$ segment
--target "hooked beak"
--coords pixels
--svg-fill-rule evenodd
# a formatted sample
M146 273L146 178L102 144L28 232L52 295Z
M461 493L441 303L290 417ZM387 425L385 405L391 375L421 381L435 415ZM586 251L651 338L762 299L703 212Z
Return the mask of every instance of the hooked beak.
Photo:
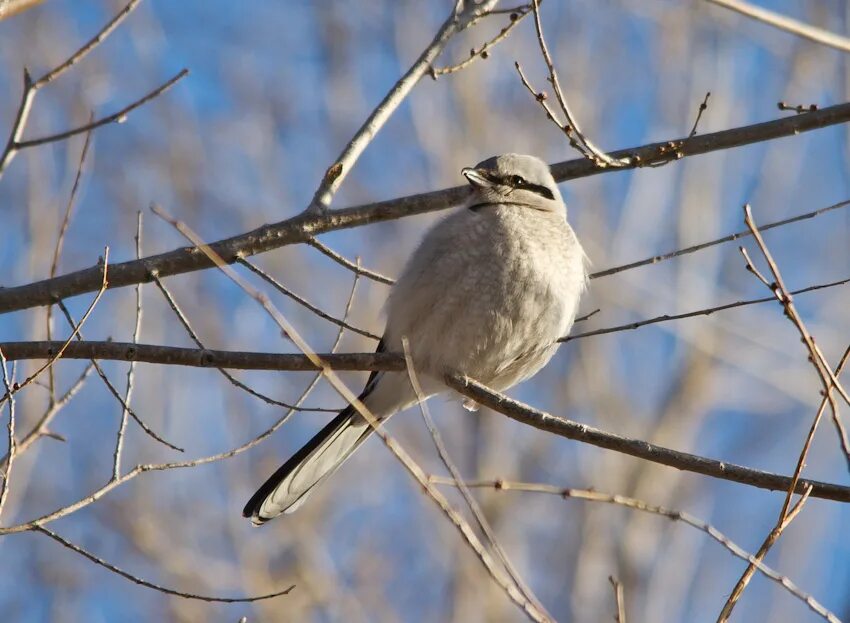
M466 178L470 185L477 188L488 188L492 187L496 184L491 173L486 170L467 167L461 170L462 175Z

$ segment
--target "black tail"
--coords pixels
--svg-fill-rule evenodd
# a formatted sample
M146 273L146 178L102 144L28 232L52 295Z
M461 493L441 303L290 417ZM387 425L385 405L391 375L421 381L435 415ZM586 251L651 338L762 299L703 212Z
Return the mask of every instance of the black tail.
M310 468L314 470L320 465L318 478L309 479L304 489L296 491L297 495L287 504L282 505L277 513L296 509L313 488L333 472L366 438L372 430L366 421L350 405L344 409L279 468L266 481L253 495L243 509L243 516L250 518L255 525L260 525L274 516L262 517L259 513L264 502L297 470ZM380 377L380 372L373 370L359 399L363 401L372 392ZM380 340L376 352L384 352L384 341Z
M270 476L248 501L244 508L242 513L244 517L251 518L256 523L262 523L268 520L259 517L259 510L261 505L283 480L311 454L333 435L342 425L348 421L355 412L353 407L349 406L343 410Z

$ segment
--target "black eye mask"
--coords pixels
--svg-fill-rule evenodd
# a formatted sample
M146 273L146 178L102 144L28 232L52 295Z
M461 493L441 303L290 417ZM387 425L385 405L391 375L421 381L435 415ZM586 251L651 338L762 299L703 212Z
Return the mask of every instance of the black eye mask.
M517 175L512 175L501 179L500 180L501 183L518 190L527 190L543 197L549 200L554 200L554 196L550 189L542 185L532 183Z

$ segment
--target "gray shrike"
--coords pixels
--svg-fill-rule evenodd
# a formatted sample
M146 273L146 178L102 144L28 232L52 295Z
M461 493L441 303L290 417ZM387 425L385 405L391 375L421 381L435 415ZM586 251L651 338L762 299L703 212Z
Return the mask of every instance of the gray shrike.
M506 153L461 171L472 187L466 205L432 227L408 262L386 301L387 324L377 352L402 352L402 337L407 337L412 358L427 397L447 390L440 377L446 369L457 371L497 390L504 390L534 375L552 358L559 338L567 334L573 323L581 294L587 285L586 256L566 217L566 207L547 164L536 157ZM257 526L283 513L291 513L362 444L374 429L349 405L283 465L254 494L242 512ZM417 402L406 372L374 371L359 398L376 418L382 421Z

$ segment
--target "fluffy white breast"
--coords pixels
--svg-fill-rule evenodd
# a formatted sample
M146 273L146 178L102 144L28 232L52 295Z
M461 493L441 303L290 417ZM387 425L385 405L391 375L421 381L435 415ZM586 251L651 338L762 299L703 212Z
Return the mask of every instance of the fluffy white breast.
M408 336L417 367L425 373L439 374L443 367L456 369L497 388L506 388L534 374L554 353L556 340L567 333L572 324L585 282L584 254L574 233L562 216L513 205L503 205L476 210L462 209L439 223L427 234L403 271L388 300L386 338L388 350L401 350L401 336Z

